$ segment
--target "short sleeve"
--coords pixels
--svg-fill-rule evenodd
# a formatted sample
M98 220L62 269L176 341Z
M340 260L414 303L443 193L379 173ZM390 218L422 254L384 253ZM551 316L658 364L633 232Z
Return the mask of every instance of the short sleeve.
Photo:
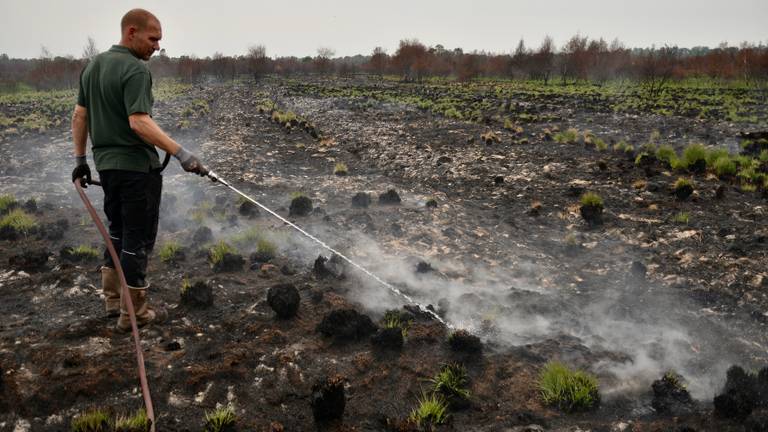
M77 105L79 105L87 108L86 94L85 94L83 82L83 72L81 72L79 80L79 87L77 99Z
M125 82L123 90L123 99L127 115L138 113L152 114L152 82L150 73L142 71L130 75Z

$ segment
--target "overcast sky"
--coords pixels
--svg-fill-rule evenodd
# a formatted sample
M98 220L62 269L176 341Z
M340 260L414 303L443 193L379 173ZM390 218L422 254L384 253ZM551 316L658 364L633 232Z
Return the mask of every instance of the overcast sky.
M340 56L369 53L378 45L393 53L400 39L415 37L427 45L441 44L447 48L462 47L465 51L482 50L503 53L512 51L521 37L529 47L538 45L546 34L552 35L558 47L577 31L589 37L618 38L629 47L676 45L683 47L705 45L713 47L724 41L736 45L743 41L768 43L768 0L465 0L461 1L417 0L294 0L288 1L236 0L166 0L162 1L82 0L0 0L0 52L13 57L38 57L44 45L52 54L80 56L88 36L93 36L100 51L119 41L119 20L125 12L134 7L148 8L161 19L164 34L161 44L170 56L189 55L208 56L218 51L228 55L244 54L250 45L265 44L269 56L315 55L318 47L330 47Z

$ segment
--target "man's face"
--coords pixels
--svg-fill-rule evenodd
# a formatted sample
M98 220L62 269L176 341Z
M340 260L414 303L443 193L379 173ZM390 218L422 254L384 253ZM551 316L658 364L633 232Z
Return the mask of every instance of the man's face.
M132 50L135 55L144 60L149 60L153 53L160 49L159 42L162 37L162 30L159 22L155 21L150 21L143 29L139 29L131 27L129 30L129 35L131 43L130 49Z

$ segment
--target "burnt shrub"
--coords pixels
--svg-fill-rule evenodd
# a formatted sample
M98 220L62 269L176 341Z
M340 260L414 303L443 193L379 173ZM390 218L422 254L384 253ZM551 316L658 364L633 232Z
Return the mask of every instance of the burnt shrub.
M454 332L449 336L448 341L450 347L454 352L471 353L482 353L482 343L480 338L463 329L461 329Z
M352 206L358 208L367 208L371 202L371 198L369 194L364 192L359 192L353 196L352 201Z
M694 403L683 381L682 376L673 372L667 372L662 378L653 382L652 385L653 394L652 407L659 413L664 413L679 414L689 412L694 408Z
M346 403L344 384L345 379L342 376L336 375L329 377L325 377L315 382L312 387L311 404L314 419L318 422L324 422L342 418Z
M312 211L313 207L311 199L305 195L301 194L296 194L292 199L290 204L289 211L289 216L305 216L309 215Z
M317 326L317 331L327 337L332 337L338 340L355 340L363 338L370 335L375 332L377 328L370 318L366 315L358 313L356 310L350 308L334 310L328 313Z
M384 205L398 205L401 203L401 199L399 195L395 189L390 189L384 193L379 195L379 204Z
M267 301L269 305L280 319L289 319L295 316L299 308L300 302L300 296L298 291L293 284L279 284L269 288L267 295Z

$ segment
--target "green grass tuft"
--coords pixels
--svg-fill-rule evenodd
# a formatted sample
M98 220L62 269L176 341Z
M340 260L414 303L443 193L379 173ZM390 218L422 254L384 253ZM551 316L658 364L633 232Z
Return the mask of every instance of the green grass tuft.
M100 254L99 250L91 246L85 245L80 245L76 247L71 249L71 255L83 259L94 259L99 258Z
M226 254L238 254L237 250L224 241L221 241L209 249L209 258L212 264L217 264L221 262Z
M576 143L579 138L579 131L574 128L570 128L565 131L556 133L553 137L554 141L561 144L571 144Z
M608 145L603 139L599 138L595 138L594 140L594 144L597 151L605 151L608 149Z
M717 158L713 160L712 167L715 173L718 177L731 176L737 173L737 169L736 164L726 152L726 155L722 155Z
M111 430L111 425L110 416L107 411L99 409L95 409L87 412L78 414L71 422L71 432L106 432Z
M441 394L447 397L456 396L465 400L470 398L470 392L465 387L468 381L466 368L460 364L452 363L443 366L438 374L429 380L433 385L433 391Z
M134 415L129 417L121 416L116 419L114 430L116 432L148 432L151 426L151 422L148 417L145 410L142 408L137 411Z
M36 221L34 217L20 209L16 208L9 212L0 219L0 228L8 227L20 233L27 233L36 226Z
M603 199L596 193L592 192L586 192L581 196L580 200L581 206L590 206L603 207L604 205Z
M348 168L346 164L340 162L335 165L334 170L334 174L340 176L347 175L348 173Z
M180 292L181 296L185 296L191 287L191 283L187 277L183 277Z
M305 193L298 191L291 193L290 196L291 199L295 199L301 197L307 197L307 195Z
M272 242L263 238L258 240L257 245L256 252L263 255L268 256L275 257L277 250L277 246Z
M442 395L436 394L422 394L418 401L418 407L413 410L409 416L409 420L415 423L419 427L429 428L433 425L445 424L448 416L448 403Z
M19 204L16 199L13 195L8 194L4 195L0 195L0 214L4 214L14 208Z
M175 241L169 241L162 246L159 251L159 256L161 261L165 263L173 261L178 255L181 250L181 246Z
M403 320L402 315L398 310L387 310L382 319L382 326L385 328L400 328L402 333L403 338L406 338L408 330L413 322L409 320Z
M599 403L599 394L597 378L583 371L573 371L560 362L548 362L539 375L539 390L544 404L556 406L566 412L590 409Z
M236 421L236 415L234 409L230 404L225 407L220 407L211 412L205 412L205 432L221 432L226 428L234 425Z

